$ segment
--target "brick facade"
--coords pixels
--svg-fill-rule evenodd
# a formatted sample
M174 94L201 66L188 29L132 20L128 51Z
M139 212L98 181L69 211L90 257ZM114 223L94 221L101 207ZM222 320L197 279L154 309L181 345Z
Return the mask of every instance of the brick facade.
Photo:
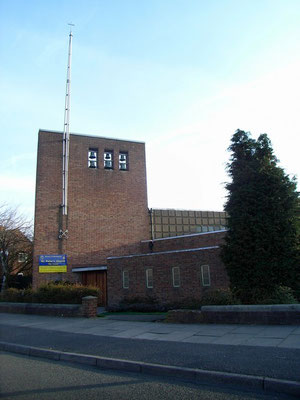
M61 210L62 196L62 142L63 136L61 132L39 131L36 186L35 227L33 284L36 288L42 281L59 279L80 280L80 274L75 274L70 271L75 267L87 267L105 265L107 256L126 254L129 250L133 252L137 249L142 238L150 238L149 218L148 214L145 157L145 143L117 140L90 136L76 135L70 134L69 182L68 189L68 217L63 219ZM64 274L42 274L38 272L38 256L42 254L67 254L68 260L68 272ZM109 170L103 168L103 155L106 150L113 151L114 168ZM88 155L89 149L98 149L98 168L88 168ZM125 171L119 169L119 151L128 153L129 168ZM68 239L58 239L59 228L68 229Z
M200 300L203 293L208 290L228 287L228 277L219 256L220 248L226 232L222 231L190 234L185 228L176 231L175 237L158 238L153 233L159 224L168 226L168 236L172 236L173 226L192 228L198 224L215 224L211 227L223 229L224 213L166 210L148 211L147 196L145 150L144 143L81 135L70 134L68 201L68 216L62 216L62 132L39 131L36 186L33 284L35 288L45 281L66 280L98 285L102 291L102 303L111 307L117 307L122 300L135 297L152 298L161 304L179 303L191 298ZM66 273L39 273L38 255L62 255L67 254L68 265ZM201 266L209 266L209 285L204 285ZM96 168L89 168L90 151L95 151L97 163ZM110 153L113 169L104 169L106 153ZM173 268L178 268L180 283L174 287L173 276L174 272ZM146 269L154 274L148 279L152 280L153 287L146 287ZM121 154L126 154L127 166L125 170L120 169ZM123 272L127 274L129 286L124 289ZM59 238L60 230L67 233L68 238ZM182 232L186 236L177 236Z
M158 301L162 305L177 304L190 299L200 300L205 290L228 289L229 281L224 266L219 256L221 245L226 232L219 232L187 236L155 240L152 252L141 253L118 257L108 258L108 307L117 308L122 301L138 297L144 299L149 297ZM208 265L210 272L210 286L203 286L201 269L203 265ZM179 267L180 275L180 283L178 287L174 287L173 283L172 268ZM153 288L147 288L146 269L153 269ZM124 270L128 274L129 288L123 288L123 274ZM144 241L141 245L141 251L146 251L145 245L150 244Z

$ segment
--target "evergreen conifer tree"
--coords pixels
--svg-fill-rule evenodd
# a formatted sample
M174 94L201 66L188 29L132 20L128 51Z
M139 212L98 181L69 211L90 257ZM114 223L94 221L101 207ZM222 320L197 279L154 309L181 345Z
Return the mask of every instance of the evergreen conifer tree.
M233 291L245 303L250 303L268 298L281 286L286 286L298 291L300 286L299 243L299 237L297 233L297 216L296 212L298 200L295 177L291 179L278 164L278 160L273 153L270 141L266 134L261 134L257 140L252 139L250 133L239 130L232 136L230 148L231 156L230 162L227 167L231 182L226 185L228 193L225 209L229 215L228 222L228 232L225 244L222 250L222 257L228 273Z

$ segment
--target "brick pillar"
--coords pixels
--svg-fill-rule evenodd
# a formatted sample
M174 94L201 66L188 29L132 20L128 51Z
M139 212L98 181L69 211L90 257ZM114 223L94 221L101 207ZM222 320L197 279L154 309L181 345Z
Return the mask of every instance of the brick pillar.
M93 318L97 317L97 304L98 298L94 296L87 296L82 298L82 316L85 317L89 318Z

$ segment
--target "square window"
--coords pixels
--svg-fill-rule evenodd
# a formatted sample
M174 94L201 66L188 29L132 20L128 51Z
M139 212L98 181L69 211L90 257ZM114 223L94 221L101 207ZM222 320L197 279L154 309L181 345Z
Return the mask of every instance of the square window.
M113 151L111 150L105 150L104 155L104 168L107 169L113 169Z
M99 150L90 148L88 152L88 168L98 168L98 151Z
M120 152L119 155L119 170L126 170L124 171L128 170L128 153L126 152Z

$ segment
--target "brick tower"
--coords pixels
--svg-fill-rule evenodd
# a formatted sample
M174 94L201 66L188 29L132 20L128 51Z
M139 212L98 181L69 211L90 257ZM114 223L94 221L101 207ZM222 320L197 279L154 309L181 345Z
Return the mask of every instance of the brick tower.
M63 216L62 205L63 132L40 130L38 141L35 216L33 286L37 287L43 282L51 280L65 280L96 284L102 288L105 304L106 280L106 257L134 253L138 248L140 240L150 238L146 180L145 143L74 134L70 135L68 183L68 214ZM67 273L41 273L39 267L39 255L67 255Z

